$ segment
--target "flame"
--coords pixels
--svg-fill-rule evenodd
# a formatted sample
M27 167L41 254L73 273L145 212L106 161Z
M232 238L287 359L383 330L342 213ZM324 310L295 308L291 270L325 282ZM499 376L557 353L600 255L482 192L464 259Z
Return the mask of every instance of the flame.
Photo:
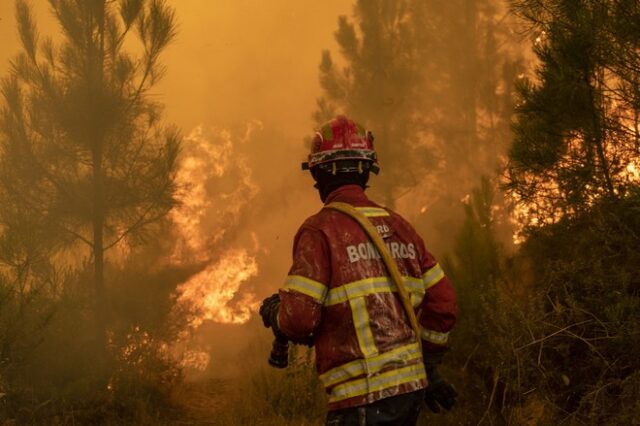
M128 374L146 374L145 363L162 362L184 368L204 371L212 360L209 352L195 346L192 337L195 330L207 321L237 324L246 322L259 305L253 292L240 290L241 285L258 274L258 265L254 254L263 251L256 233L248 233L249 249L239 248L227 250L217 257L221 245L229 246L229 236L238 226L241 213L259 192L259 188L253 180L247 157L240 152L243 146L250 141L253 132L263 126L260 122L251 122L239 137L227 130L197 126L184 140L184 147L176 175L176 183L180 189L178 206L169 213L177 241L176 248L167 260L176 265L206 265L204 269L176 287L174 312L188 312L188 329L181 332L175 341L168 342L137 326L132 327L121 344L115 344L113 332L108 335L109 345L124 367L115 372L105 387L111 392L121 385L118 381ZM121 238L108 254L110 262L120 264L130 256L132 249L128 238ZM76 262L83 256L67 256L69 262ZM121 235L126 231L118 227L114 235ZM87 250L80 244L77 250Z
M555 200L561 199L565 195L553 178L553 173L549 173L550 179L538 182L536 196L526 200L511 192L512 206L511 223L516 227L513 236L513 242L517 245L525 242L524 233L525 228L541 226L556 223L567 213L572 214L573 210L563 210L555 205ZM639 167L640 159L632 154L615 152L610 144L606 150L608 158L614 158L618 157L623 165L611 176L615 183L625 182L635 184L640 183L640 171ZM587 205L593 205L602 194L603 190L586 185L588 192ZM531 173L525 174L524 178L527 182L536 179ZM620 189L616 186L615 193L620 195Z
M254 292L241 288L244 283L258 274L257 253L262 251L258 237L253 233L242 231L241 223L244 213L259 191L259 187L254 181L248 158L243 152L254 131L262 129L262 123L255 121L247 124L244 132L238 135L228 130L211 127L198 126L185 138L181 159L176 176L176 182L181 190L179 197L180 204L170 212L177 243L168 261L177 265L200 266L200 271L176 287L174 313L182 319L186 315L187 324L169 350L180 366L203 371L210 363L210 353L200 346L194 338L199 327L208 322L228 324L239 324L247 322L258 306Z
M632 182L640 183L640 169L634 160L627 165L625 170L626 172L626 179Z
M245 249L235 249L224 254L218 262L208 266L203 270L178 287L177 291L178 295L177 304L188 304L196 313L190 318L189 325L193 328L197 328L207 320L224 323L244 323L250 318L251 312L255 310L258 304L253 293L247 292L241 294L235 306L230 306L231 301L238 298L239 287L249 279L257 275L258 267L255 258L249 255Z
M256 234L250 233L251 247L226 250L219 258L215 256L222 245L228 246L229 241L236 233L230 231L238 229L243 211L259 192L259 187L254 183L246 155L241 154L243 146L249 142L254 131L263 127L257 120L248 124L243 134L236 136L228 130L198 126L185 139L183 156L176 178L179 186L183 188L180 198L181 204L170 213L180 242L171 258L172 263L182 264L189 261L207 266L177 288L177 304L193 313L189 324L193 330L207 321L223 323L242 323L248 320L251 312L257 305L253 293L238 294L241 284L258 273L255 255L261 248Z
M254 131L262 128L262 123L256 121L248 124L243 135L237 138L229 131L224 129L197 127L185 138L183 157L176 175L176 183L183 190L179 197L180 205L170 212L170 217L175 225L179 241L171 259L175 263L183 263L186 259L201 262L209 260L210 248L222 242L238 222L241 211L258 193L259 189L252 179L252 174L247 157L236 151L249 141Z

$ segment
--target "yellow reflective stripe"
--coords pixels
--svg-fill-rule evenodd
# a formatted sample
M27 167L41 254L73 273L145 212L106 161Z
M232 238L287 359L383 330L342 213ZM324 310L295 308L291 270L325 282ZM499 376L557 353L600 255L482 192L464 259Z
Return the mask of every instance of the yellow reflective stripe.
M364 296L370 294L382 293L395 291L395 285L390 282L389 278L385 276L386 277L375 277L357 281L333 288L329 290L325 301L325 305L332 305L345 302L351 299Z
M413 291L418 291L422 289L423 285L423 283L422 279L408 276L403 276L404 281L407 287Z
M437 263L424 274L423 277L424 287L426 291L428 289L439 282L444 276L444 272L439 264Z
M343 303L353 298L365 296L369 294L375 294L396 292L397 289L394 283L390 281L389 277L385 276L383 277L377 277L369 278L353 282L337 287L330 289L324 302L325 306L328 306ZM423 280L415 277L403 276L406 285L411 295L412 302L414 307L419 305L424 297L425 291Z
M449 335L449 333L444 333L431 330L422 329L421 334L422 339L435 344L439 345L443 345L447 343Z
M359 346L365 358L368 358L378 354L378 351L375 345L373 334L370 327L370 321L364 297L360 297L349 300L351 307L353 321L356 334L359 344Z
M287 290L294 290L309 296L321 303L323 303L326 297L328 289L324 284L299 275L289 275L286 280L283 288Z
M335 402L358 396L380 391L407 383L417 381L426 380L426 376L423 363L419 363L398 369L389 371L372 377L359 379L339 385L333 388L328 402Z
M363 214L366 217L381 217L390 216L390 215L385 209L373 207L356 207L356 210Z
M410 293L412 305L413 307L417 307L421 303L423 299L425 294L425 290L423 280L413 277L408 277L403 277L405 284L407 288Z
M368 359L358 359L327 371L318 377L326 388L334 385L365 374L373 374L377 373L385 367L391 364L404 364L408 361L422 357L420 348L415 342L408 345L401 346Z

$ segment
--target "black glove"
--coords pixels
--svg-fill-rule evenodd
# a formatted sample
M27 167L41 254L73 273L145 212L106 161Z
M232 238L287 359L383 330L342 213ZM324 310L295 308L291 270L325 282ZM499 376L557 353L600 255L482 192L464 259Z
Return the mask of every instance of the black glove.
M287 336L278 328L277 317L280 305L280 299L279 294L275 294L263 300L259 312L262 318L264 326L272 329L275 336L283 340L287 340L296 345L304 345L309 347L313 347L314 341L312 335L302 338L291 338Z
M272 328L277 329L277 316L279 308L280 303L280 299L279 294L276 293L264 299L260 307L259 312L262 318L264 326L267 328Z
M444 379L439 373L437 367L442 362L443 353L439 353L433 354L425 353L424 358L425 368L427 373L428 385L425 394L425 402L432 412L439 413L441 407L448 411L454 406L458 395L453 386Z

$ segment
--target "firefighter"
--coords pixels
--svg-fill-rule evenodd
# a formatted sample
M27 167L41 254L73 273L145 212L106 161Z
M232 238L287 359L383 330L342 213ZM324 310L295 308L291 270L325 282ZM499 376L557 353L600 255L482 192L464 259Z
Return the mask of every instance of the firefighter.
M451 283L412 226L398 214L369 200L365 194L370 173L379 172L372 134L347 117L339 116L320 127L314 137L308 161L302 168L310 170L325 208L305 221L295 236L292 265L284 285L279 292L263 301L260 311L266 326L272 327L275 335L298 343L312 338L315 347L317 371L328 395L327 425L414 425L424 400L433 412L453 407L457 395L454 389L437 371L447 346L448 337L457 317L456 297ZM375 227L401 274L419 325L419 338L411 325L408 313L401 302L397 287L390 278L379 250L356 221L342 212L328 208L333 202L348 203L368 219Z

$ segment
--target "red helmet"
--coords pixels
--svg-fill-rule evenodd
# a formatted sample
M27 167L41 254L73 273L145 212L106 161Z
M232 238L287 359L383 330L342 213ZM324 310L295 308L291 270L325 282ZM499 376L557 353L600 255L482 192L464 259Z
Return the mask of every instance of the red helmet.
M317 166L328 170L335 174L337 172L363 172L363 170L370 170L374 173L378 174L377 156L373 146L373 136L371 132L366 130L360 125L344 116L340 115L321 126L315 135L311 145L311 151L307 161L302 164L302 170L312 169Z

